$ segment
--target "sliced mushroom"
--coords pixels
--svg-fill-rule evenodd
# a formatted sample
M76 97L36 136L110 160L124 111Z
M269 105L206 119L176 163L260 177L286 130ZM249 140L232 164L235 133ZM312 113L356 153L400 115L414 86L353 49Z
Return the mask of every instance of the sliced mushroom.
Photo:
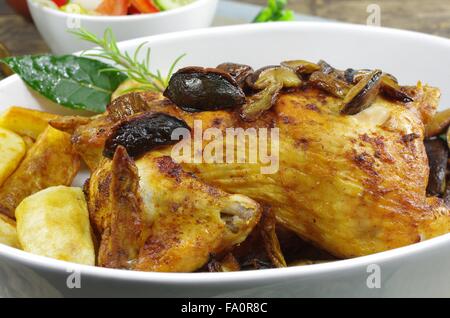
M276 231L276 222L275 215L268 208L264 208L260 221L258 224L244 242L234 248L232 252L234 256L241 266L242 270L250 269L275 268L286 267L286 263Z
M218 260L214 257L213 256L211 260L210 261L206 266L209 272L229 272L238 271L240 270L240 266L238 262L232 253L227 253L222 259Z
M437 136L445 132L446 131L450 124L450 108L443 111L439 112L433 117L432 121L427 124L425 128L425 133L427 138Z
M398 84L396 78L391 75L387 74L383 74L382 78L381 79L381 92L384 96L393 100L403 102L401 103L406 103L413 102L413 98L409 96L406 92L402 91L401 88Z
M324 60L320 60L318 63L319 67L320 66L322 73L326 74L330 74L335 72L335 68L333 67L325 61Z
M257 70L253 73L248 76L247 77L245 81L247 86L255 90L259 90L259 89L255 87L255 83L258 79L261 73L265 71L271 69L279 67L276 65L270 65L261 68Z
M433 139L428 139L424 141L425 147L427 154L429 163L430 171L428 184L427 189L427 194L432 195L430 196L442 195L445 193L446 187L446 177L448 157L448 150L447 146L445 142L439 138L435 138Z
M276 101L277 96L282 88L283 87L281 83L277 83L269 86L263 90L253 95L248 98L246 103L243 107L241 111L241 118L246 121L253 121L257 119L260 115L271 108Z
M362 80L368 75L373 72L373 70L367 69L358 69L360 70L355 70L353 74L352 82L350 83L355 84L356 84L360 82Z
M354 86L350 90L346 96L344 100L344 106L341 111L341 114L350 115L354 115L369 107L373 102L376 98L379 92L382 73L382 70L375 70L368 74Z
M105 157L112 158L118 146L123 146L131 157L135 158L151 150L160 146L168 145L177 143L178 140L172 140L172 134L175 129L180 128L190 129L184 121L169 115L161 113L152 113L148 112L135 115L113 127L112 133L106 141L103 153Z
M178 70L171 78L169 84L163 95L168 98L179 107L186 111L192 112L203 111L208 111L232 108L238 107L245 103L245 95L242 89L230 74L218 69L195 67L189 67Z
M217 69L221 70L229 74L237 83L241 88L245 88L245 80L250 74L254 73L254 71L252 67L248 65L243 64L231 63L223 63L219 65L218 64Z
M283 66L289 68L296 72L297 74L302 76L309 75L317 71L321 70L321 66L317 64L308 61L302 60L291 60L289 61L285 61L280 64Z
M335 74L331 74L323 73L322 71L318 71L313 73L309 78L309 82L313 85L337 97L342 98L346 96L350 89L350 85L344 81L339 79Z
M286 67L277 66L275 67L270 67L259 70L252 75L247 82L254 89L259 90L264 89L275 84L281 84L285 88L290 88L297 87L301 86L302 82L295 72L291 69Z

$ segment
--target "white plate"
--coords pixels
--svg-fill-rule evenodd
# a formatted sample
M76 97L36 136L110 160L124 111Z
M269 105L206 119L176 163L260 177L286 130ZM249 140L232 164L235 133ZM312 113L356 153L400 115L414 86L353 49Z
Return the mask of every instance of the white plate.
M309 296L346 297L379 296L450 296L450 235L446 235L425 242L365 257L317 265L235 273L196 273L182 274L134 272L77 265L36 256L0 245L0 296L147 296L159 297L166 296L194 297L199 296ZM173 59L184 52L188 54L181 65L194 65L213 66L225 61L235 61L249 64L255 67L277 63L283 60L299 58L315 61L323 58L336 67L379 68L396 75L403 84L414 84L419 80L441 88L443 92L442 107L450 106L450 40L409 32L344 24L300 22L250 25L191 31L147 38L153 49L153 68L167 69ZM12 105L17 105L53 111L61 111L30 92L18 77L14 76L0 82L0 111ZM81 273L81 289L69 289L66 283L72 272ZM381 288L369 288L371 279L373 268L381 270ZM122 48L132 50L144 39L139 39L122 43Z

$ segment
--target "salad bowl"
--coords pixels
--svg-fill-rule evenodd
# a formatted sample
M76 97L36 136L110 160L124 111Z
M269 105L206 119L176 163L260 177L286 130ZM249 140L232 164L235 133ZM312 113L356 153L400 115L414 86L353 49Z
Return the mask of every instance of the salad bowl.
M434 297L450 297L450 233L442 236L405 247L367 256L321 264L274 269L221 273L164 273L128 271L79 265L38 256L5 246L0 245L0 296L39 297L218 297L413 297L421 296ZM271 65L283 60L303 59L315 61L322 58L337 67L376 68L396 75L401 83L413 85L419 80L442 89L441 107L446 108L450 103L450 81L447 71L450 67L450 40L407 31L343 24L303 22L237 26L181 32L128 41L120 44L120 48L131 53L144 41L148 41L152 49L152 68L164 70L168 69L175 58L186 52L178 67L190 65L214 66L225 61L249 64L256 68L265 65ZM14 105L64 114L72 113L53 104L28 89L18 76L12 76L0 82L0 111ZM87 175L80 175L75 181L75 185L80 186Z
M87 29L99 36L103 34L107 28L111 28L119 41L129 40L134 38L154 35L164 33L209 27L213 20L217 5L217 0L198 0L184 6L167 11L149 14L140 14L120 16L98 16L69 13L42 6L33 0L27 0L30 11L37 28L51 50L56 54L68 54L87 49L93 48L67 32L71 29L82 27Z

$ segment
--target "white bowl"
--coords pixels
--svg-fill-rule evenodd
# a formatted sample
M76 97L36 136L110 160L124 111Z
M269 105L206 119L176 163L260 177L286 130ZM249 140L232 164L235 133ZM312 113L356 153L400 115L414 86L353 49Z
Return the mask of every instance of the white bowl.
M165 33L209 27L213 20L217 5L218 0L197 0L192 3L182 7L175 9L152 14L140 14L124 16L98 16L84 15L68 13L39 5L34 0L27 0L31 15L41 35L54 54L67 54L91 48L95 45L76 39L72 34L68 33L68 29L76 28L80 26L99 36L103 35L106 28L111 28L119 41L123 41L140 37L155 35Z
M0 296L127 296L170 297L229 296L233 297L250 296L294 297L433 296L450 296L450 233L443 236L413 245L369 256L323 264L288 268L229 273L187 273L183 274L134 272L77 265L38 256L0 245ZM450 106L450 40L406 31L341 24L309 23L286 23L238 26L183 32L147 38L153 49L153 66L165 70L174 58L182 53L188 54L180 66L193 65L213 66L225 61L233 61L250 64L255 67L278 63L283 60L299 58L315 61L323 58L336 67L379 68L396 75L403 84L414 84L418 80L440 87L443 92L443 106ZM0 112L12 104L53 111L59 109L30 92L16 75L0 82ZM81 275L81 289L69 289L66 283L73 278L73 270ZM144 39L138 39L122 43L121 48L134 50ZM372 275L380 273L380 288L371 288Z

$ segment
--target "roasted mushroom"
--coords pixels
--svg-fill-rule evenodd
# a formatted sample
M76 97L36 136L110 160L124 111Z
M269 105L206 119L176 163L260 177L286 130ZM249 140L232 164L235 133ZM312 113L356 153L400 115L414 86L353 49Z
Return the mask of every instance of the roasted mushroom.
M275 102L279 92L283 88L290 88L302 86L302 81L292 69L280 66L271 66L260 69L248 77L246 81L249 86L256 90L263 90L249 97L248 97L246 102L241 111L241 118L246 121L254 121L265 111L271 108Z
M373 102L377 96L379 92L382 73L383 72L379 70L375 70L368 74L354 86L350 90L346 96L344 100L344 105L341 111L341 114L350 115L354 115L369 107Z
M221 70L229 74L237 83L243 90L246 87L245 80L248 76L254 72L253 68L251 66L243 64L231 63L223 63L219 65L218 64L217 69Z
M297 87L301 85L302 81L292 69L286 67L278 66L268 66L259 69L251 75L247 77L246 81L247 85L256 90L260 90L264 89L273 84L280 83L283 87L288 88Z
M262 113L270 109L276 101L278 94L282 88L282 83L278 83L269 86L263 90L253 95L248 98L246 103L243 107L241 111L241 118L245 121L253 121L257 119Z
M189 67L178 70L170 79L169 84L163 95L168 98L179 107L186 111L192 112L207 111L234 108L241 106L245 101L245 94L241 88L231 75L219 69L195 67Z
M335 96L340 98L344 98L347 94L350 89L350 85L344 81L339 79L335 74L325 73L321 71L317 71L312 74L309 79L309 83Z
M428 138L440 135L446 131L450 124L450 108L443 111L437 113L432 120L432 121L427 124L425 128L426 137Z
M179 140L173 140L172 135L173 131L178 128L182 128L189 129L189 127L184 121L169 115L161 113L153 113L147 112L133 116L113 127L113 132L106 141L103 153L105 157L112 158L118 146L123 146L131 157L137 157L159 146L174 144Z
M211 272L229 272L238 271L240 270L240 266L238 262L232 253L228 253L223 258L219 260L214 256L206 266L208 271Z
M335 72L336 70L329 64L325 61L324 60L320 60L318 63L322 72L322 73L326 74L330 74Z
M260 221L258 224L244 242L234 248L232 252L235 258L239 263L242 269L280 268L287 266L276 232L276 221L275 216L271 210L266 207L263 211Z
M317 64L308 61L302 60L292 60L288 61L285 61L280 64L295 71L298 75L305 76L309 75L317 71L321 70L321 67Z
M393 100L398 101L404 103L408 103L413 101L413 98L409 96L406 92L402 91L400 86L398 84L396 78L391 75L387 74L383 74L383 75L381 79L381 92L384 96Z
M427 154L429 163L430 171L428 184L427 189L427 194L432 196L443 195L445 191L446 187L446 176L448 157L448 149L446 143L442 139L438 138L424 140L425 147Z

